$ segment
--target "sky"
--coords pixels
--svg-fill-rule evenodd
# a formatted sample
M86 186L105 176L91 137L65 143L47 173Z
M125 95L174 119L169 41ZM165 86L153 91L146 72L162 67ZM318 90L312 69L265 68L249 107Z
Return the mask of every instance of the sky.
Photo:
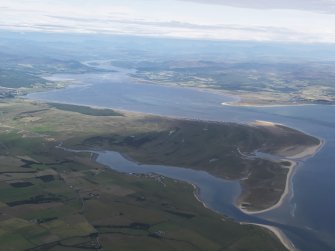
M187 38L191 39L261 41L298 42L309 43L335 43L335 0L201 0L69 0L0 0L0 29L26 31L63 32L117 34Z

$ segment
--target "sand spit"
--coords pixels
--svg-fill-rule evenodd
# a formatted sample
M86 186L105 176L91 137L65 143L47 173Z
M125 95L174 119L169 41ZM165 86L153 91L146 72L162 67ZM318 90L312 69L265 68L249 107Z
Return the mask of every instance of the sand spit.
M325 141L321 139L319 144L314 146L304 147L292 149L284 149L278 153L280 156L284 156L289 159L296 160L301 160L313 157L314 156L322 149L325 143Z
M277 127L275 126L278 125L272 122L267 121L255 120L257 121L250 123L257 126L273 127Z
M293 244L283 232L279 229L275 227L266 225L258 224L240 223L242 224L251 225L255 225L266 229L273 233L280 241L289 251L297 251L297 250Z
M290 169L287 175L287 176L285 189L280 199L277 203L270 207L263 210L253 211L249 211L241 206L240 204L239 207L239 208L243 213L251 215L259 214L267 212L275 209L280 207L284 202L288 195L290 194L292 185L292 178L297 166L298 166L298 162L296 162L289 160L284 160L291 162L291 166L286 168Z
M279 104L281 103L275 104L266 104L268 103L261 104L254 102L256 103L238 102L224 102L220 104L224 106L239 107L247 107L264 108L279 107L283 107L302 106L310 106L317 105L319 104L307 103L291 103Z
M320 142L318 145L305 147L303 146L296 147L296 146L281 150L281 151L276 153L276 155L281 156L283 161L292 163L287 167L289 170L286 181L285 189L279 201L274 205L266 209L262 210L254 211L250 211L240 205L238 207L243 213L251 215L264 213L275 209L280 207L284 202L287 197L291 192L292 188L292 179L296 169L301 161L305 160L314 156L324 147L325 141L319 138ZM279 125L283 125L267 121L257 121L250 123L257 126L261 126L274 128Z

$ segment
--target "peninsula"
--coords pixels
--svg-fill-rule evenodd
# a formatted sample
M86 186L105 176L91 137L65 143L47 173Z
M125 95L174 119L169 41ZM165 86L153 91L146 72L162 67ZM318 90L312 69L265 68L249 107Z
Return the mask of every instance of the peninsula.
M1 110L0 135L1 142L0 155L1 160L0 183L3 192L0 195L1 244L3 248L14 250L96 250L103 249L133 250L136 246L148 250L158 247L162 250L214 250L221 248L227 250L246 249L251 251L270 250L283 251L287 248L270 232L257 226L242 225L207 209L193 196L194 189L191 185L157 176L120 174L93 162L90 154L65 152L55 147L62 143L67 146L79 148L96 147L103 149L115 149L137 161L148 163L170 164L205 170L215 175L229 179L238 179L245 176L246 171L253 173L252 165L263 169L263 164L272 162L261 160L252 161L244 158L239 152L248 153L255 149L254 133L262 136L257 144L257 149L276 151L287 145L280 147L269 144L270 140L279 141L273 132L262 126L255 126L171 119L132 113L123 113L79 106L47 104L12 99L3 101L0 105ZM291 144L303 141L305 145L311 146L319 142L314 138L284 127L281 130L290 132ZM235 165L225 169L223 159ZM282 169L280 165L271 164L270 170ZM246 135L250 143L242 147ZM234 170L239 163L243 164L242 169ZM231 145L236 147L233 153L226 153L233 149ZM200 165L194 165L197 160L202 161Z

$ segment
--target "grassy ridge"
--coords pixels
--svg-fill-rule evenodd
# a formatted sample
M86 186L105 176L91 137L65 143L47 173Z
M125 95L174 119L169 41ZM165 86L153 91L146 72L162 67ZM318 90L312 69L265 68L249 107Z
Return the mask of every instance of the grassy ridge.
M138 161L149 164L162 164L187 167L197 169L205 170L215 175L230 179L239 179L244 177L251 170L263 165L271 165L272 162L262 159L256 159L244 158L243 155L251 154L257 150L270 153L275 153L281 149L286 147L311 146L319 144L319 140L313 137L283 126L278 126L273 131L266 129L268 128L228 123L204 122L200 121L172 120L157 119L150 122L153 124L168 124L168 129L161 131L153 131L128 134L113 134L98 136L86 139L83 144L90 145L99 145L121 151L127 154Z
M86 106L74 105L69 104L53 103L49 103L49 106L57 109L67 111L80 113L85 115L96 116L122 116L122 114L114 111L111 109L99 109Z

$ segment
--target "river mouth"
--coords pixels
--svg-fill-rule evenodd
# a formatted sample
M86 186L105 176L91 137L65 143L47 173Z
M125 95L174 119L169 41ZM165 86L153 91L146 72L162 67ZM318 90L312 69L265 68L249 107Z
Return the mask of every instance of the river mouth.
M325 147L314 157L303 162L292 179L292 191L291 195L280 208L257 216L247 216L237 210L231 198L222 201L221 194L199 186L200 190L199 198L207 204L212 209L227 215L239 221L253 222L275 226L283 230L288 237L302 250L335 250L335 243L330 247L322 244L325 236L335 236L335 221L333 214L335 207L335 201L332 192L335 188L335 184L330 177L334 177L335 171L332 165L335 160L333 153L335 145L335 116L335 107L324 105L310 105L307 110L304 106L272 107L244 107L224 106L220 104L230 101L229 97L215 93L208 93L201 90L162 86L138 82L122 72L106 74L65 75L71 79L75 79L80 84L64 89L32 94L28 95L29 99L51 102L67 103L133 111L164 116L193 119L242 123L247 123L257 120L269 121L286 125L327 140ZM332 242L330 238L324 241L328 243ZM106 154L104 158L109 159L110 155ZM220 205L226 205L223 211ZM103 154L101 153L98 158L102 158Z
M230 181L216 177L204 171L195 170L186 168L158 165L151 165L141 164L131 160L120 153L114 151L92 150L74 150L59 146L58 148L65 151L76 153L91 153L92 160L106 167L118 172L130 175L144 175L164 183L164 177L179 181L185 182L193 185L195 190L194 196L206 207L226 217L247 224L266 226L274 230L283 243L287 246L289 250L296 250L293 248L297 245L300 250L308 250L306 245L301 242L301 237L308 238L313 242L313 247L323 247L323 250L331 250L307 231L296 227L284 225L255 215L245 214L233 204L241 192L240 184L235 181ZM295 240L294 244L291 244L291 240ZM286 236L290 236L290 240Z

